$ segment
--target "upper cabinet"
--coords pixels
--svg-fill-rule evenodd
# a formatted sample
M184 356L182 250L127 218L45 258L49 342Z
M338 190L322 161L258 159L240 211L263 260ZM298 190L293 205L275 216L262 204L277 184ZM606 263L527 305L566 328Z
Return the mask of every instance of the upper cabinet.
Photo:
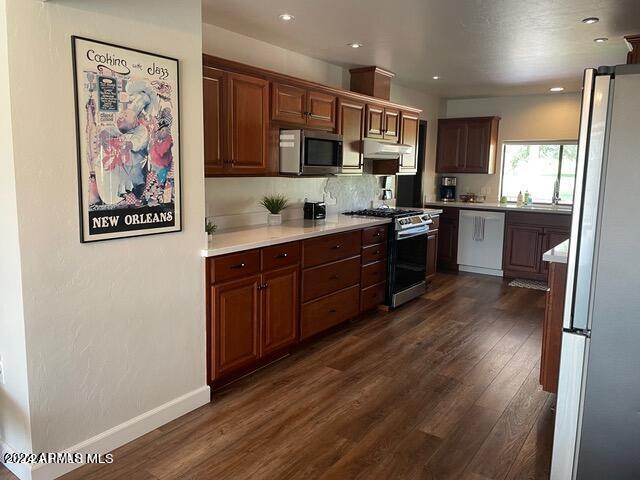
M418 115L405 112L402 112L400 119L400 144L409 145L413 147L413 152L410 154L404 154L400 161L399 170L399 174L413 174L417 173L417 153L418 143L419 121Z
M268 173L270 169L268 162L268 116L269 108L268 81L247 75L227 72L204 66L203 91L205 176L224 175L259 175Z
M290 128L313 129L340 133L343 137L343 173L363 174L363 140L368 137L394 143L404 143L417 147L418 117L420 110L395 104L383 98L376 98L360 93L323 85L213 56L203 55L204 170L206 176L234 176L239 175L262 176L279 175L279 130ZM400 163L399 174L412 174L417 172L416 154L404 155Z
M363 156L362 143L364 135L365 121L365 104L346 99L340 99L338 103L338 127L337 131L343 136L343 173L362 173L363 169Z
M306 125L313 128L334 130L336 125L336 112L337 96L281 83L273 82L272 87L272 110L271 119L277 121L291 124Z
M495 168L497 148L499 117L475 117L473 118L462 118L442 119L438 120L438 130L436 168L436 173L478 173L491 174L495 173Z
M372 104L367 104L366 109L366 137L374 139L382 139L397 143L399 139L400 131L400 112L398 109L380 106Z

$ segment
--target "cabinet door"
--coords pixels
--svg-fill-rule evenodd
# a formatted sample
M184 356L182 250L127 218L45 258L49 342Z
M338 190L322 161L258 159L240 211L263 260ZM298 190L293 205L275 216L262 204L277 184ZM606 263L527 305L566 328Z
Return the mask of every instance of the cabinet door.
M464 168L464 161L466 154L466 137L467 133L465 123L456 121L439 120L437 144L436 169L436 173L455 173L462 172Z
M428 281L432 280L435 275L437 270L438 248L438 230L431 232L427 235L427 257L426 261L427 263L426 278Z
M368 138L382 139L384 136L384 108L368 104L366 107L366 129L365 133Z
M229 73L229 118L230 122L229 135L229 151L232 173L244 173L249 174L266 173L267 169L268 141L268 110L269 106L268 87L268 81L261 79L244 75Z
M413 146L413 153L403 155L399 167L399 173L417 173L417 159L418 137L418 129L419 121L418 116L410 114L403 113L401 119L401 134L400 143Z
M529 278L534 278L541 270L541 263L543 236L543 228L534 226L522 225L507 225L506 238L506 244L503 262L503 269L514 274L524 274Z
M489 173L490 147L491 121L483 120L471 121L467 122L466 154L464 164L464 172L469 173Z
M364 105L346 100L340 100L339 104L338 125L338 131L343 137L343 172L348 173L362 173L363 169L363 153L362 142L364 134L365 114L365 110Z
M254 275L249 277L214 286L211 297L213 304L211 309L213 326L212 345L214 372L215 380L226 374L249 366L258 360L260 355L260 312L259 289L260 275Z
M299 294L298 293L299 278L297 265L263 274L262 279L262 331L261 354L266 355L274 351L292 344L296 342L297 336Z
M334 130L336 123L336 108L337 100L336 96L314 91L308 91L307 96L307 125L316 128L324 128Z
M204 161L205 175L214 175L223 172L225 166L224 161L225 152L223 147L224 129L223 105L224 97L224 72L220 70L208 67L204 67L203 72L203 106L204 136Z
M385 108L383 117L384 119L384 130L383 139L391 141L397 143L400 137L400 113L397 109Z
M306 90L301 88L274 82L272 85L272 111L271 118L274 120L296 124L306 124Z
M456 269L458 264L457 260L458 238L458 220L448 215L444 215L440 217L440 222L438 234L437 264L440 269L447 270Z

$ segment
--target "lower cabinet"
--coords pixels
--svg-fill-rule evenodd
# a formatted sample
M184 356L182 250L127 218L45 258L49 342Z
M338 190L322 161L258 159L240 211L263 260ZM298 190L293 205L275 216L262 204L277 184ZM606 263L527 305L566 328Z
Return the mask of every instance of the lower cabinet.
M543 334L539 380L543 390L553 393L557 393L563 324L563 317L567 272L567 265L560 263L550 263L549 268L549 276L548 280L549 288L546 295L545 317L543 327Z
M295 344L298 338L299 298L299 244L295 242L277 247L271 247L208 259L208 278L211 285L209 300L209 382L220 383L254 369L279 351L285 352L287 348ZM289 261L289 265L282 265L277 262ZM260 272L260 263L264 271Z
M261 355L266 355L295 343L297 339L298 310L299 266L291 267L269 272L262 275L261 293L262 297L262 316Z
M213 360L214 369L213 376L217 378L231 371L241 369L257 361L260 356L260 328L261 306L259 289L261 280L261 275L254 275L249 277L217 285L212 288L212 312L214 320L212 332L213 350L216 354Z
M426 280L431 281L435 277L437 270L438 248L438 239L439 237L438 230L433 230L428 233L427 238Z
M457 271L458 267L457 255L458 243L459 209L455 208L443 208L443 212L439 218L438 238L437 261L437 269L444 271Z
M208 304L208 381L214 388L260 367L286 353L301 340L307 339L357 316L363 311L372 309L384 302L387 276L386 243L387 239L387 224L362 230L357 230L318 237L299 242L292 242L209 258L207 262Z
M507 212L505 226L505 239L503 255L503 269L505 277L513 277L537 280L547 280L548 268L546 262L541 261L544 252L556 246L569 238L570 234L571 215L561 214L530 213L516 212Z

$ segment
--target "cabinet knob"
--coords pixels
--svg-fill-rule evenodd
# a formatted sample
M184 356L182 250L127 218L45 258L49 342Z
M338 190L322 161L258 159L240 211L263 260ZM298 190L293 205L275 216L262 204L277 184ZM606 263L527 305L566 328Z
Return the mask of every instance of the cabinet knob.
M332 247L334 249L339 249L343 246L339 244Z
M382 232L378 231L375 235L376 237L380 237L382 234Z
M339 278L339 276L337 275L333 275L329 277L329 279L334 280L340 279Z
M336 313L337 311L336 309L332 309L327 313Z
M247 265L245 263L241 263L239 264L234 265L230 268L239 269L243 268Z
M284 252L286 253L281 253L275 258L284 258L288 257L288 253Z

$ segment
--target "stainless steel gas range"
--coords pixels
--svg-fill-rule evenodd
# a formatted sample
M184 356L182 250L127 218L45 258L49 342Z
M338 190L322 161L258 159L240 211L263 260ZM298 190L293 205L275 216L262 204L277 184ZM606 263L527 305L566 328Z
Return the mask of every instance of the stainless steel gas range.
M385 208L377 208L346 212L345 215L391 218L393 222L389 225L388 246L387 286L385 304L391 307L396 307L423 294L426 290L427 235L433 222L430 215L420 210Z

